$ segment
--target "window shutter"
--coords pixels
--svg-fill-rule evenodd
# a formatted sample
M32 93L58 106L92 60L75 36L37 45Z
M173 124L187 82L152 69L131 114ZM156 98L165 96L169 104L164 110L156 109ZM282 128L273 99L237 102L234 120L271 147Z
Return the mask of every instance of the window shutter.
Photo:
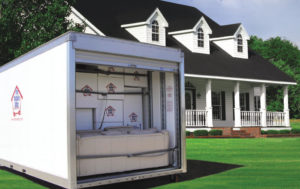
M193 102L193 108L192 106L193 110L196 110L196 89L193 89L192 94L193 92L193 100L192 98Z
M225 98L225 92L223 91L221 92L222 106L222 120L226 120L226 113Z
M235 109L235 103L234 92L232 92L233 106L233 120L235 120L235 112L234 107Z
M246 111L250 111L249 102L249 93L246 93Z

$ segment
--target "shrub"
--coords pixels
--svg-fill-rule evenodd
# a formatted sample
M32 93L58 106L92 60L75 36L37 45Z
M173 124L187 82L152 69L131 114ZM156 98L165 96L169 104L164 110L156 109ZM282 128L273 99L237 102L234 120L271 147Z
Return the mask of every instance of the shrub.
M189 131L184 132L186 133L186 136L191 136L191 132Z
M292 135L293 134L300 134L300 129L295 129L297 128L291 130Z
M279 134L279 131L275 130L269 130L268 129L267 134Z
M261 134L267 134L267 131L261 130Z
M280 129L279 134L290 134L291 131L289 130L281 130Z
M208 131L204 130L198 130L194 131L194 136L208 136Z
M214 136L221 136L223 132L222 130L211 130L210 132L209 130L209 135Z

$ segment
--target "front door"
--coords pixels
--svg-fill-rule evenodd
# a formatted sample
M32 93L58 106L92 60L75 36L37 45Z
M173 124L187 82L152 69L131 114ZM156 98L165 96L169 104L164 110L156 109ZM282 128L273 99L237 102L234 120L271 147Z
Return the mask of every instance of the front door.
M194 90L187 90L186 88L185 97L185 102L186 110L190 110L195 109L195 96L194 92L195 94Z

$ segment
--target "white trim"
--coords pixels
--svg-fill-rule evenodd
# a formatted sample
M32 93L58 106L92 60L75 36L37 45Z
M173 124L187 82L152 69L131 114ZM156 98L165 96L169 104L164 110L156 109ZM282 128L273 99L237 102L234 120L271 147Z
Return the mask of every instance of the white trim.
M197 32L198 26L200 25L201 21L203 21L203 25L207 25L208 30L207 34L212 34L212 31L210 27L203 16L202 16L192 29L181 30L177 31L170 32L167 34L172 35L182 34L186 33Z
M202 16L193 28L194 29L192 30L196 32L198 28L198 27L201 23L203 20L203 25L207 25L208 31L207 32L208 34L212 34L212 31L210 27L203 16Z
M147 20L147 22L146 20L147 24L151 24L151 22L152 18L156 15L154 14L158 14L158 16L162 17L164 24L163 22L163 27L169 27L169 25L167 21L161 12L157 7L155 10Z
M234 35L235 36L236 36L241 33L241 30L245 30L244 31L246 35L246 40L250 40L250 37L248 33L245 28L244 28L242 24L241 24L237 30L236 31Z
M240 24L240 25L234 34L235 35L228 36L224 36L220 37L210 38L210 42L211 41L223 40L236 38L237 34L241 33L240 32L240 30L244 30L246 34L246 40L249 40L250 38L248 33L245 28L244 28L242 24Z
M244 81L249 82L264 83L275 84L292 85L297 85L297 83L295 82L276 81L267 80L253 79L242 78L230 77L218 76L204 75L188 74L184 74L185 77L190 77L212 79L228 80L235 81Z
M168 32L169 36L170 35L182 34L187 33L194 32L194 30L192 29L188 29L186 30L182 30L178 31Z
M145 25L148 23L146 22L136 22L138 23L125 24L121 25L121 28L135 27L138 26Z
M236 37L234 36L226 36L222 37L210 38L210 41L215 41L219 40L232 39Z
M106 35L102 32L96 27L88 20L79 12L73 7L71 5L71 12L79 18L82 22L86 24L96 33L101 36L105 36Z
M151 22L150 24L151 20L155 15L156 14L157 14L162 17L163 21L163 27L168 27L169 25L167 21L161 12L157 7L147 20L143 22L139 22L126 24L122 24L121 27L122 28L134 27L139 26L151 24Z

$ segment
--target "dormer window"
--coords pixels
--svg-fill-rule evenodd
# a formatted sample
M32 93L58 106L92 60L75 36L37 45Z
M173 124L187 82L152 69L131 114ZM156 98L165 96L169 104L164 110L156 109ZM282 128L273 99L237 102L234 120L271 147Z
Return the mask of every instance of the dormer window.
M197 32L198 34L198 47L204 47L204 33L202 28L199 28Z
M156 8L152 14L145 20L141 22L141 20L139 20L139 22L134 23L130 23L121 25L122 29L123 28L133 36L140 42L148 43L161 46L166 46L166 30L169 26L168 22L167 21L158 8Z
M243 51L243 40L241 35L240 33L237 37L237 51L242 53Z
M158 43L159 39L159 25L157 21L155 19L152 23L152 41L157 41Z

